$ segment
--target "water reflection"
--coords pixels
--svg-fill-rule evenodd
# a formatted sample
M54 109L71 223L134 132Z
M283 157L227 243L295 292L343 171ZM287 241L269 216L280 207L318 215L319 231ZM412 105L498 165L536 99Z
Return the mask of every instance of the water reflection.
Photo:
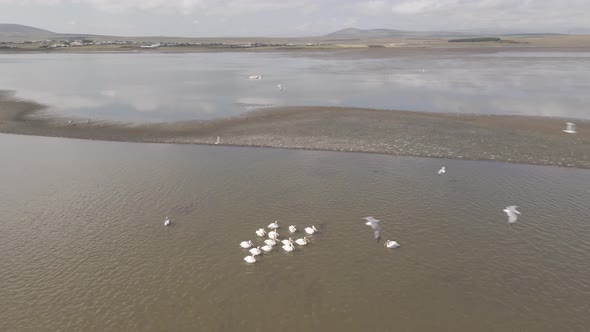
M259 107L299 105L345 106L426 111L555 116L577 118L590 118L584 108L590 101L590 57L588 53L505 52L488 54L403 56L375 59L327 59L308 54L304 56L285 53L152 54L56 54L0 55L0 89L17 90L17 96L49 104L54 112L67 115L128 121L171 121L191 119L205 119L236 115ZM252 72L263 74L263 80L248 80ZM280 83L289 88L282 93L275 87Z

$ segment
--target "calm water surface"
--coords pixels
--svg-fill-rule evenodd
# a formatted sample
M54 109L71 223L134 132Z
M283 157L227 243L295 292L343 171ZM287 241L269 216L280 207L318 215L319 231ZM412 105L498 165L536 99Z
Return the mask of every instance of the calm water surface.
M425 111L553 116L590 119L587 106L590 102L590 52L512 52L460 54L401 54L386 58L347 59L338 57L336 53L246 53L209 53L175 54L154 53L130 54L0 54L0 90L15 90L19 97L35 100L51 106L51 111L63 115L140 122L216 118L240 114L260 107L301 105L322 106L347 106ZM263 80L248 80L248 76L262 74ZM282 93L276 85L281 83L285 88Z
M0 331L383 331L586 331L590 329L590 171L488 162L400 157L364 154L202 146L115 143L4 135L0 135L0 284ZM321 233L311 237L311 244L292 253L279 251L264 255L256 265L244 264L239 242L250 239L257 241L254 230L278 219L282 235L287 225L317 225ZM401 248L389 251L373 239L371 231L360 218L372 215L382 220L384 238L399 241ZM523 217L510 226L501 210L512 204L518 205ZM174 224L167 228L162 225L165 216L170 216ZM435 175L442 164L447 166L446 176Z

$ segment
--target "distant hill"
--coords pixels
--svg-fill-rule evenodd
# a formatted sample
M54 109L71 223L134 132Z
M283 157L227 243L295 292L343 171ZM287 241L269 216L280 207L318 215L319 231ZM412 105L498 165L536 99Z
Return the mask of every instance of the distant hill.
M53 32L29 26L17 24L8 24L0 23L0 41L11 41L41 39L45 39L53 37L57 34Z
M47 34L53 34L54 32L33 27L24 25L16 24L10 24L0 23L0 33L4 33L23 34L42 33Z
M322 38L329 39L371 39L388 38L411 37L438 37L461 36L466 35L458 32L430 31L410 31L387 29L367 29L347 28L322 36Z

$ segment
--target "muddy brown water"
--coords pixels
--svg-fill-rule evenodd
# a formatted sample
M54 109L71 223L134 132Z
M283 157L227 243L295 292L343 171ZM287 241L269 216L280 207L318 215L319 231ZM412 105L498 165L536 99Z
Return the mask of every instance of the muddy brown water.
M0 134L0 284L0 330L5 331L358 331L584 331L590 329L590 171L503 163L386 156L370 154L162 144L117 143ZM309 245L289 254L277 248L252 265L245 264L239 242L250 239L259 244L254 231L278 219L283 238L290 223L300 228L314 224L319 230ZM402 247L389 251L376 242L360 218L371 215L382 221L383 239L397 240ZM516 224L508 224L502 209L508 205L518 205L522 215ZM443 164L448 172L442 177L435 173ZM172 219L171 227L163 227L165 215Z

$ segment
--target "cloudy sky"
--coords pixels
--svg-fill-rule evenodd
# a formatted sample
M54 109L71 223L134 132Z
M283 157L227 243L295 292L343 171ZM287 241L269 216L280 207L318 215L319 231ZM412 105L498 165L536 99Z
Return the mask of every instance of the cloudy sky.
M72 32L117 35L165 35L197 37L216 36L309 36L325 34L346 27L369 28L387 28L405 30L424 30L503 32L535 32L590 33L590 0L373 0L369 1L351 0L0 0L0 23L16 23L29 25L57 32Z

